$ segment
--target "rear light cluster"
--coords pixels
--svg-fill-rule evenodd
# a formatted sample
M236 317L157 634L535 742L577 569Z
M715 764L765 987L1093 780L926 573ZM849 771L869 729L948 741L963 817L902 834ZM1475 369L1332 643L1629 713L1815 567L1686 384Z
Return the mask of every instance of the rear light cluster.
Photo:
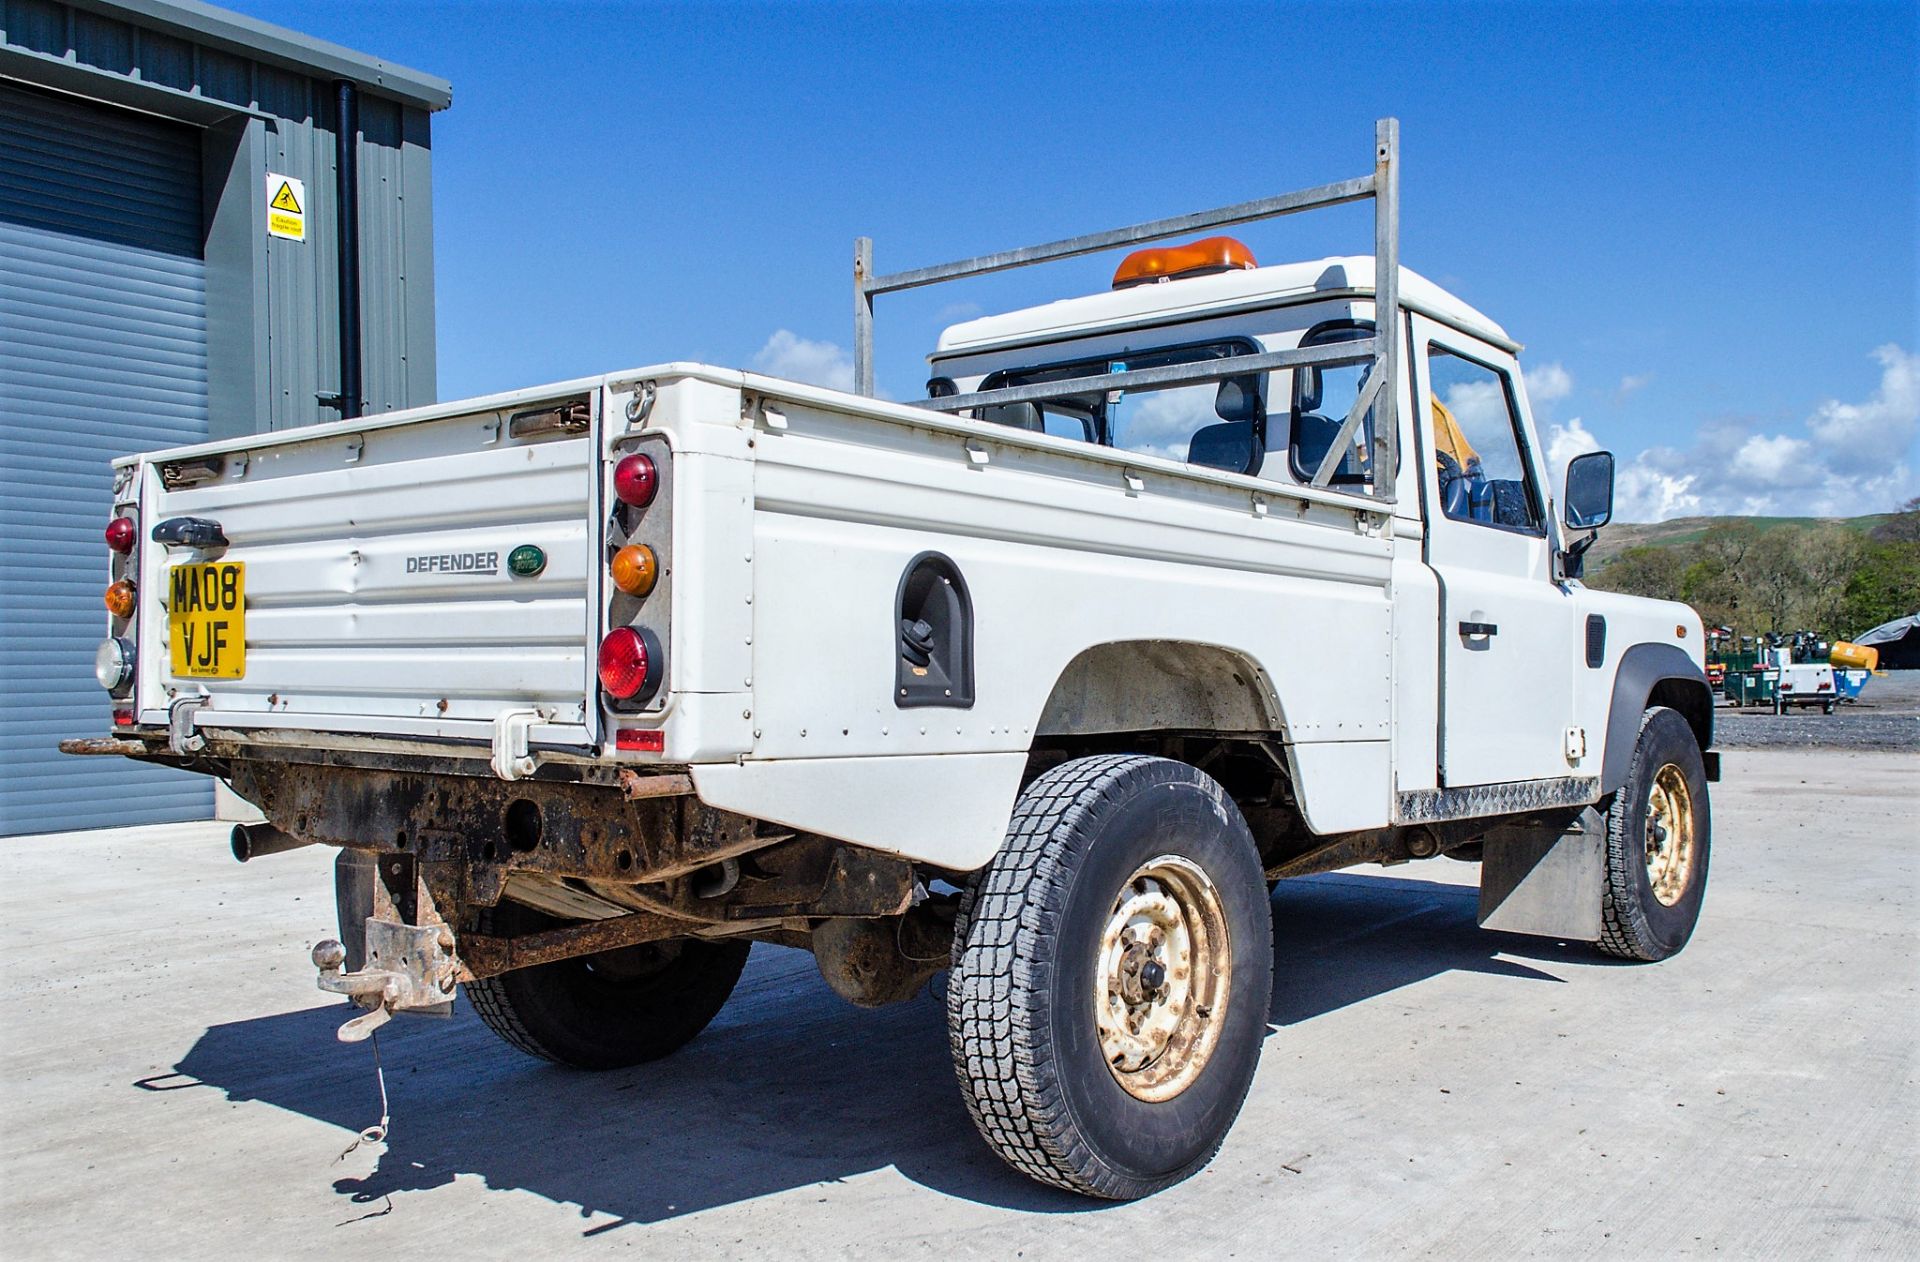
M660 501L666 476L667 448L662 440L651 438L641 440L647 451L630 450L615 461L610 478L615 502L607 527L607 574L610 582L608 632L597 649L597 674L603 693L616 710L637 710L657 698L665 679L666 665L663 642L668 602L659 590L669 570L664 558L671 536L669 505ZM664 748L663 733L656 730L622 729L616 735L616 748L654 753Z
M115 698L120 700L130 688L134 677L135 653L132 635L132 621L137 611L137 589L135 580L139 524L129 512L117 512L104 527L103 538L109 552L109 584L103 592L103 604L110 616L109 634L96 652L96 680ZM124 725L132 723L131 709L116 707L114 717L116 724Z

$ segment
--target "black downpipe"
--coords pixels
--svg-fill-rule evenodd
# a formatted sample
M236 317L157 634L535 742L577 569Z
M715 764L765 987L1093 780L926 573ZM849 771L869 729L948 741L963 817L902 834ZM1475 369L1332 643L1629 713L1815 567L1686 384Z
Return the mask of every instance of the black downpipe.
M357 91L352 81L338 80L335 85L337 96L336 158L336 205L338 209L338 239L337 250L340 368L339 406L343 420L363 415L360 272L358 228L358 142Z

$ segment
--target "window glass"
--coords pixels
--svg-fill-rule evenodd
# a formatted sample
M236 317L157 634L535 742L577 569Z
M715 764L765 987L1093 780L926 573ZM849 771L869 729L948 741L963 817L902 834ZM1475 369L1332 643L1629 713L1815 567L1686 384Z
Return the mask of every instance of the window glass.
M1355 363L1296 369L1293 374L1293 394L1289 428L1289 463L1297 481L1310 483L1359 397L1373 367L1371 359ZM1351 444L1331 478L1332 486L1364 484L1370 481L1376 407L1370 407ZM1302 347L1370 339L1375 333L1370 323L1347 323L1311 329L1301 342Z
M1453 519L1539 533L1542 519L1527 468L1510 381L1504 373L1429 343L1427 357L1431 403L1431 433L1443 513Z
M1220 382L1107 392L1039 403L980 409L979 418L1060 436L1098 442L1123 450L1238 472L1258 472L1265 419L1261 379L1242 377ZM1103 358L992 374L981 383L980 390L1050 382L1258 353L1254 344L1238 341L1125 353Z

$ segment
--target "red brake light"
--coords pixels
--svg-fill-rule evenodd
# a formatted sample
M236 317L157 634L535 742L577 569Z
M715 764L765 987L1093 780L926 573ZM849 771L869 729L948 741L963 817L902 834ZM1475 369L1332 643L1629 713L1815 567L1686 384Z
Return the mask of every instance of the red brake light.
M646 454L632 454L623 458L616 464L613 476L615 494L622 502L643 509L653 501L658 488L658 472L654 461Z
M657 642L651 634L627 626L609 632L599 647L597 661L599 679L604 690L613 697L622 700L646 700L658 688L660 659Z
M110 549L114 552L122 554L130 553L134 547L137 531L134 521L128 517L116 517L110 521L104 532L104 539Z

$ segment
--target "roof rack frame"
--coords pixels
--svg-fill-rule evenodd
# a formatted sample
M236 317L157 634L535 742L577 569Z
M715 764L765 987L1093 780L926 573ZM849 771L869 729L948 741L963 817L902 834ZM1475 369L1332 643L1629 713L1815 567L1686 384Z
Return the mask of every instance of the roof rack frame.
M1369 381L1310 482L1325 488L1356 436L1370 403L1385 399L1374 434L1372 498L1392 504L1398 459L1397 382L1401 329L1399 291L1399 126L1396 118L1382 118L1376 122L1375 170L1370 175L1225 207L884 275L874 275L872 238L858 237L854 249L854 350L855 392L874 395L873 338L874 299L879 295L1175 237L1206 229L1246 223L1371 199L1375 212L1375 337L1323 347L1237 356L1196 364L1137 370L924 400L923 405L946 411L1063 397L1098 390L1197 383L1283 368L1374 360Z

